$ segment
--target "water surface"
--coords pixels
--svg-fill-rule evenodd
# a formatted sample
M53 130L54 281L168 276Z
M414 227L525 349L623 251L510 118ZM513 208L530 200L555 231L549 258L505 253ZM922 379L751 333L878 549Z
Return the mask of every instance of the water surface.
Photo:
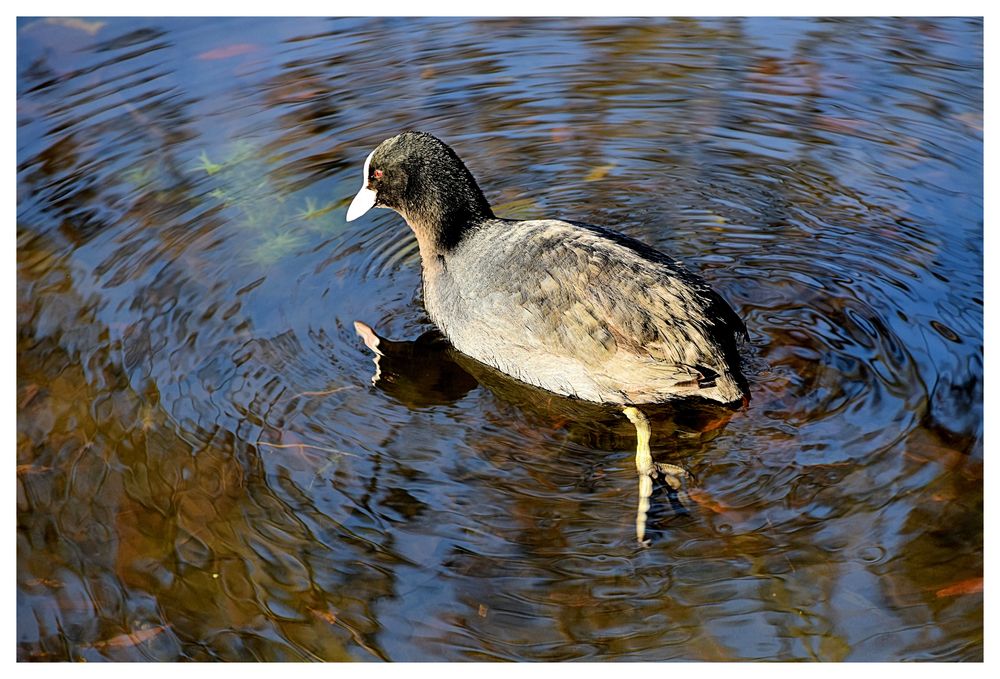
M116 19L18 19L17 110L17 649L21 660L981 660L983 656L983 160L982 21L966 19L572 19ZM447 141L463 156L501 217L563 217L612 226L670 253L704 275L747 321L752 403L736 413L680 404L653 417L653 457L688 468L698 478L687 497L656 489L647 549L634 541L634 429L622 415L521 388L428 338L415 240L398 215L377 209L351 225L343 221L366 155L379 141L406 128L426 129ZM402 343L377 369L353 322Z

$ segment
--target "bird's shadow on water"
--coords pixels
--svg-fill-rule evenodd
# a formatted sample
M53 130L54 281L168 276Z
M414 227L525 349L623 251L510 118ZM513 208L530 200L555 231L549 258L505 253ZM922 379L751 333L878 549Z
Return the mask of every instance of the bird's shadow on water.
M600 449L635 450L637 430L628 422L620 406L598 404L558 395L513 379L497 370L457 351L439 331L431 330L413 340L391 340L378 336L370 326L356 320L354 329L374 355L373 386L408 408L417 409L454 404L481 385L502 402L514 406L535 422L557 425L568 423L596 432ZM701 444L720 435L737 410L701 400L686 400L675 403L643 405L642 410L658 441L696 441ZM695 479L692 475L680 489L660 474L654 480L647 521L648 537L654 539L665 531L668 524L691 517L693 500L688 491Z

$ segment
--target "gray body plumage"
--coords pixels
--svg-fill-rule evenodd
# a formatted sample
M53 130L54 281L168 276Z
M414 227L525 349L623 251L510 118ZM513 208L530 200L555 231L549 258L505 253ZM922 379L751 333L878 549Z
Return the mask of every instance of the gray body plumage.
M725 403L741 400L745 393L741 376L728 365L736 353L735 336L744 332L743 324L705 282L668 257L625 238L597 228L554 220L516 221L492 219L476 225L451 252L424 260L424 304L431 318L458 350L521 381L558 393L600 403L633 404L660 402L678 397L697 396Z

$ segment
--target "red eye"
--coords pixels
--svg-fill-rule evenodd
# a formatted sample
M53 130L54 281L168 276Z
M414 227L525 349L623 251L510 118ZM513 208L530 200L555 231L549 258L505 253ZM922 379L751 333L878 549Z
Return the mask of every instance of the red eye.
M373 175L375 179L381 179L383 175L383 171L379 169L375 169L377 170L374 170Z

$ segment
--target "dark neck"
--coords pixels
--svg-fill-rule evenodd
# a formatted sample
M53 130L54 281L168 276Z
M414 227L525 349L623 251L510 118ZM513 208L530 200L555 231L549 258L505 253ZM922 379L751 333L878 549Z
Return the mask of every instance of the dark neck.
M442 254L451 250L460 243L465 234L486 220L495 218L490 205L469 171L459 160L457 166L435 168L429 175L434 176L436 181L407 186L405 203L399 211L422 243L422 247L427 246L432 250Z

